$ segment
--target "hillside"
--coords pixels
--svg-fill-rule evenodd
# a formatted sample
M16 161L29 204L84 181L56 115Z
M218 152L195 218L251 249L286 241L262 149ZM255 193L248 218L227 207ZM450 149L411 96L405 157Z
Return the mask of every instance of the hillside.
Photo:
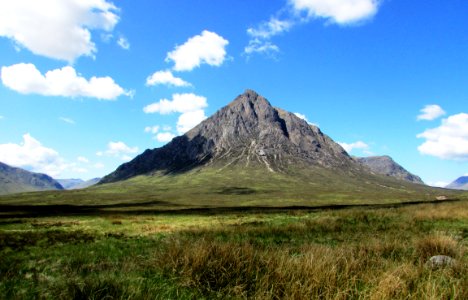
M57 179L57 180L66 190L77 189L82 189L96 184L99 182L101 178L92 178L92 179L85 181L81 179Z
M391 157L387 156L372 156L368 157L364 157L356 158L358 162L367 167L373 172L383 175L393 177L398 179L420 184L424 184L420 177L411 173L394 161Z
M59 183L49 176L44 174L30 172L20 168L16 168L0 162L0 194L7 194L25 192L35 191L56 190L62 190L63 188Z
M448 185L447 184L446 188L453 189L464 190L468 190L468 176L462 176L460 177Z

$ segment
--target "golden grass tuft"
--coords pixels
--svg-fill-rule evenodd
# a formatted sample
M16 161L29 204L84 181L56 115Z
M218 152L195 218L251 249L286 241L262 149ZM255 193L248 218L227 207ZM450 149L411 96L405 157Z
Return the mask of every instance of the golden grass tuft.
M456 258L461 256L461 249L455 239L449 236L437 234L424 237L420 239L416 242L416 252L417 258L421 260L422 262L426 262L430 257L437 255L444 255Z

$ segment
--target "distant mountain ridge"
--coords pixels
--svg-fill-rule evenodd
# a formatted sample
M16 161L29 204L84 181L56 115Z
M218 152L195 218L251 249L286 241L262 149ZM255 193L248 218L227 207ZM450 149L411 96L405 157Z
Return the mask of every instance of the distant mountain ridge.
M51 177L45 174L30 172L26 170L19 168L13 167L6 164L0 162L0 194L9 194L14 193L34 191L55 190L62 190L63 188L60 183L55 180Z
M460 177L448 185L447 184L446 188L464 190L468 190L468 176L462 176Z
M404 168L393 160L390 156L371 156L367 157L356 157L356 160L374 172L380 174L393 177L398 179L420 184L424 184L420 177L411 173Z
M98 183L99 182L101 178L98 177L85 181L81 179L56 179L66 190L81 189L86 188L93 185Z

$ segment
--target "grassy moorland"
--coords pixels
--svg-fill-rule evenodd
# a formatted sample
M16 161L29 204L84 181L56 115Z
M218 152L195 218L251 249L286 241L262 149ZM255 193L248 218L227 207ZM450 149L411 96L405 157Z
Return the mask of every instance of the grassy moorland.
M464 197L458 192L405 182L384 176L375 176L365 173L354 174L321 168L294 169L287 173L267 172L263 169L234 167L228 168L216 168L204 167L180 174L160 176L138 176L128 180L109 184L99 185L84 190L56 191L8 195L0 197L0 205L31 205L35 206L70 205L75 207L91 206L97 209L109 211L128 210L141 211L204 208L265 206L270 207L303 206L311 207L350 204L380 204L400 202L434 200L439 196L450 198Z
M12 216L0 218L0 298L7 299L191 299L234 298L281 299L350 299L468 299L468 200L432 204L411 205L389 208L360 207L335 210L274 210L262 209L239 213L226 209L218 211L158 213L110 212L106 214L40 216L32 217ZM427 259L436 254L450 255L456 263L442 268L434 269L426 265Z

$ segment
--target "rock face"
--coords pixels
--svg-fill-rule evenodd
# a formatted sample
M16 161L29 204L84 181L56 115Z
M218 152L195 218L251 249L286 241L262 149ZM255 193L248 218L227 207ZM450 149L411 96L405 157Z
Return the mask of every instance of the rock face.
M146 151L131 161L122 165L115 171L102 179L100 183L108 183L127 179L139 175L161 171L165 173L177 173L187 171L194 168L206 165L222 168L232 166L252 166L264 168L271 172L287 172L290 168L299 166L303 167L312 166L357 170L362 169L361 165L352 159L344 149L327 136L317 127L309 124L293 114L272 106L266 99L252 90L248 90L226 106L185 134L175 138L168 144L160 148Z
M460 177L445 187L448 188L453 189L468 190L468 176L464 176Z
M357 161L368 168L373 172L379 174L393 177L398 179L403 180L414 183L424 184L421 178L409 172L400 165L394 161L391 157L387 156L374 156L370 157L355 158Z
M49 176L44 174L30 172L19 168L12 167L6 164L0 162L0 194L8 194L13 193L33 191L54 190L62 190L63 188L58 182Z

